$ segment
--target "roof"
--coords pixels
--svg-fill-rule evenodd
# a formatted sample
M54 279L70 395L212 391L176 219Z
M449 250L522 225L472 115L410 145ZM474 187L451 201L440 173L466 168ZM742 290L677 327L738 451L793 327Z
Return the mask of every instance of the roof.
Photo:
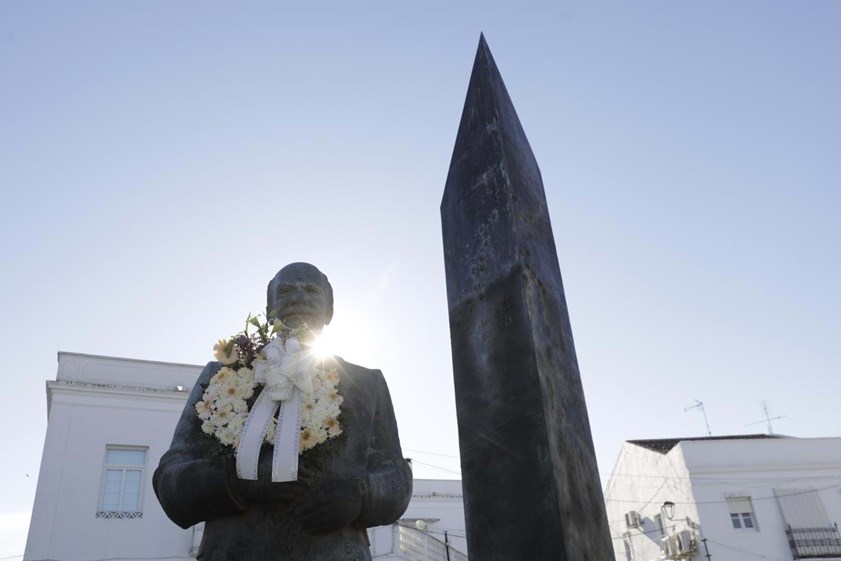
M787 438L781 435L757 434L752 434L748 435L737 435L717 436L695 437L679 438L657 439L631 440L626 442L637 445L662 454L668 454L678 443L686 441L707 441L730 440L764 439L773 438Z

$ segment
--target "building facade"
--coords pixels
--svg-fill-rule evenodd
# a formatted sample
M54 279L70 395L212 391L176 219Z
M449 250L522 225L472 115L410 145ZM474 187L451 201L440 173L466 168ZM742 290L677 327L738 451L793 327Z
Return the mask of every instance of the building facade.
M729 561L813 559L841 559L841 539L837 524L841 517L841 438L797 438L768 435L737 436L677 439L636 440L625 442L606 489L605 498L616 558L623 561L647 561L674 559Z
M66 353L59 353L57 380L47 382L48 424L29 532L24 555L25 561L149 560L186 560L195 555L202 536L203 523L184 531L166 517L154 494L150 480L162 454L169 448L173 430L202 366ZM460 480L415 480L413 497L406 513L398 524L369 530L372 554L379 559L400 559L454 561L465 559L464 519Z

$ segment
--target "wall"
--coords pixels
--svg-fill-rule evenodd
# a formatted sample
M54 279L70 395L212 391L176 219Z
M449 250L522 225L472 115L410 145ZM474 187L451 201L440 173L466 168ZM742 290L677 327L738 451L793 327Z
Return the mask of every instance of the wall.
M713 441L687 441L680 444L691 475L695 498L700 513L701 531L708 539L710 553L716 561L742 561L748 551L753 559L762 556L778 559L791 559L792 555L785 533L785 521L774 494L774 489L779 487L791 489L815 488L832 522L841 522L841 438L817 438L811 439L782 438L776 439ZM757 531L733 529L726 500L728 495L751 496Z
M616 559L624 561L626 557L622 536L626 531L624 513L635 509L643 515L644 527L640 530L629 530L636 561L651 561L660 557L659 531L653 520L665 500L675 502L675 514L669 525L674 531L693 527L701 538L706 538L711 558L717 561L742 561L752 559L793 559L785 532L786 524L774 493L775 488L794 489L814 489L824 506L831 523L841 522L841 438L736 438L725 440L683 440L665 455L628 442L624 445L607 486L605 494ZM731 524L727 496L751 496L756 530L736 529ZM705 559L705 546L699 542L697 552L691 559Z
M201 369L195 366L128 360L60 353L57 380L48 384L48 427L24 560L53 559L67 561L121 557L143 557L184 558L192 545L192 534L170 523L157 502L151 487L151 475L162 454L168 449L173 429L192 383ZM106 445L148 446L147 459L141 490L142 519L96 519L103 472ZM179 392L175 385L183 385Z
M169 447L173 430L192 386L202 369L198 366L65 353L59 353L59 366L56 380L47 382L48 425L29 533L24 557L24 561L83 561L93 559L132 559L187 560L194 545L193 530L181 530L165 516L153 492L151 478L161 456ZM96 519L102 481L106 445L148 446L141 498L142 519ZM464 514L460 480L415 480L413 497L405 516L411 524L416 519L427 519L430 535L443 541L443 530L451 530L453 548L466 552ZM393 551L391 526L371 530L373 554Z
M623 535L628 532L635 559L645 561L660 558L660 527L655 521L655 515L662 515L661 507L666 500L675 503L674 514L672 520L664 518L667 531L678 531L690 528L698 519L698 512L693 503L689 474L685 466L681 450L676 447L665 455L634 444L625 443L607 485L605 493L606 507L616 559L624 561L626 557ZM643 528L627 530L625 523L625 513L634 510L639 512L643 520Z
M413 483L413 497L400 523L417 529L416 521L422 520L429 535L437 540L445 542L444 530L448 532L449 545L458 552L467 553L464 512L461 480L433 480L415 479ZM384 555L386 559L397 559L393 553L399 549L399 544L394 543L395 536L391 525L369 529L372 554L376 558Z

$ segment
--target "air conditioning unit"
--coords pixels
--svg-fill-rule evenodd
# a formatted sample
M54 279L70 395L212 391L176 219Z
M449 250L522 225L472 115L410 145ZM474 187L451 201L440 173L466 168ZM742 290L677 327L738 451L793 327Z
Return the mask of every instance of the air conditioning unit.
M679 559L680 555L680 547L678 537L675 535L661 537L661 556L665 559Z
M642 528L643 525L641 515L636 511L630 511L625 514L626 527L630 529L637 528L637 529Z
M661 559L678 560L691 558L697 550L697 540L695 534L690 530L684 530L674 534L661 538Z
M676 534L676 535L681 555L689 556L697 550L697 541L694 533L690 530L683 530Z

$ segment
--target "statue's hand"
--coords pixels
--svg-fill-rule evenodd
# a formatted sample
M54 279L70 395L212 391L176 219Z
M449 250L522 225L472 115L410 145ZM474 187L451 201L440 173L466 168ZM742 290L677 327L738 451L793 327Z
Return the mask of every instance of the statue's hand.
M355 521L362 511L363 499L359 484L354 479L329 479L317 485L305 499L300 507L295 511L303 528L314 534L326 533L343 528Z
M271 482L271 455L261 456L258 471L258 480L249 480L237 479L238 491L250 503L263 502L289 502L293 501L297 502L310 491L311 484L314 474L310 469L299 465L298 480L290 482Z
M277 483L269 481L259 480L254 481L250 480L238 480L240 494L250 503L265 502L278 502L282 501L286 502L293 501L306 494L307 490L306 485L299 481L291 482L283 482Z

